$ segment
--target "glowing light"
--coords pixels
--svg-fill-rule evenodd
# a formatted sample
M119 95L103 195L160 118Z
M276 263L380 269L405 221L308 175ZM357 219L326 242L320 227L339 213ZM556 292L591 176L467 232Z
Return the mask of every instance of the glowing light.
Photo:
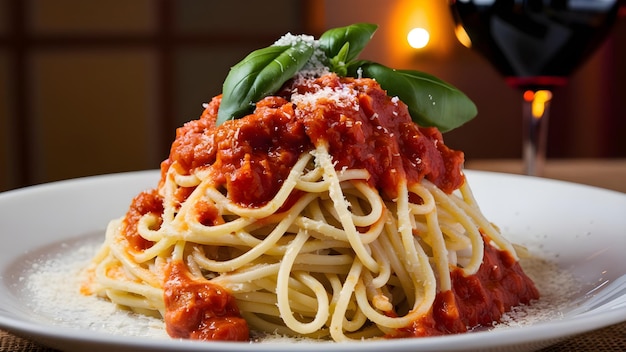
M414 28L408 33L407 38L409 45L414 48L419 49L424 48L428 43L430 38L430 34L426 29L422 28Z
M534 118L539 119L543 117L546 108L551 100L552 96L551 92L547 90L539 90L535 92L528 90L523 93L524 100L531 103L531 111Z
M523 99L528 102L532 102L532 101L534 98L534 92L530 90L528 90L523 93Z
M473 45L470 38L465 30L462 25L457 25L455 29L455 34L459 42L466 47L469 48Z

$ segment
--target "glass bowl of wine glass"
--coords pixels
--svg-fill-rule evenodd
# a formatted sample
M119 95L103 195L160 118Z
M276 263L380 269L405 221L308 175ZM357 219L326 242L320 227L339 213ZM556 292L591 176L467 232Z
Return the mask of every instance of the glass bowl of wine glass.
M609 33L621 6L625 6L626 0L449 0L451 11L458 28L463 28L471 43L471 48L483 55L503 77L508 85L520 91L522 96L522 116L524 120L523 144L522 148L526 175L541 175L545 156L545 149L550 102L553 88L567 84L568 78L602 43Z

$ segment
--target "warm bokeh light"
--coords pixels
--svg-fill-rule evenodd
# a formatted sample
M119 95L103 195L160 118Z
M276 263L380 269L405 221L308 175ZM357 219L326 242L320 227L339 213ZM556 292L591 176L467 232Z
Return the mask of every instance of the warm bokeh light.
M524 100L531 103L531 108L532 116L537 119L542 118L547 107L552 98L552 93L547 90L539 90L535 92L528 90L524 92L523 97Z
M469 48L473 45L470 38L465 30L462 25L458 24L455 28L455 34L459 42L466 47Z
M532 101L534 98L534 92L530 90L528 90L523 93L523 99L527 102L532 102Z
M390 2L389 15L380 23L380 35L384 30L386 48L382 51L386 57L386 62L395 67L418 67L425 69L424 65L428 65L446 57L458 46L453 31L453 21L447 1L417 0L397 0Z
M414 48L419 49L426 47L430 39L430 34L426 29L422 28L414 28L407 34L407 39L410 46Z

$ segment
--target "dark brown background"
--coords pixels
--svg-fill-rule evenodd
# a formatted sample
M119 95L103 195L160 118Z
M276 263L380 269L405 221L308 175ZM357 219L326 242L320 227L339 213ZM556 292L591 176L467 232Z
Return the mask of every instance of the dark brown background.
M98 174L156 168L167 155L176 127L199 116L203 103L218 93L229 68L250 51L268 45L286 32L320 35L327 28L365 21L380 24L379 31L361 56L393 67L424 70L450 82L465 91L478 105L479 117L461 128L444 135L448 145L465 151L467 159L496 158L519 158L521 154L520 94L507 86L485 60L456 41L445 0L344 0L340 1L246 0L211 1L175 0L0 0L0 191L45 182ZM591 59L574 74L569 85L555 91L550 130L549 158L601 158L626 157L626 67L626 18L621 18L611 37ZM409 29L418 26L431 28L431 44L424 50L409 49L405 37Z

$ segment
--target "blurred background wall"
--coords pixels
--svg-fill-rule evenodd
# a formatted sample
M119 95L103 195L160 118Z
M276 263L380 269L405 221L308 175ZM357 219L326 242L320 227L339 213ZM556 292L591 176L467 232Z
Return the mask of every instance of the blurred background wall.
M157 168L167 155L177 126L200 115L203 103L219 93L228 69L252 50L269 45L286 32L320 35L326 29L358 22L373 22L381 27L361 56L393 67L416 69L431 73L459 87L475 101L479 110L478 117L464 126L445 135L447 145L466 152L466 159L499 158L519 158L521 154L521 96L509 87L482 57L461 45L456 39L446 0L342 0L338 1L248 0L211 1L191 0L0 0L0 191L51 181L108 173ZM611 158L626 157L626 36L626 19L622 15L611 36L589 61L574 74L570 84L555 91L550 122L548 156L552 158ZM414 26L429 29L431 42L423 49L413 49L407 44L406 35Z

